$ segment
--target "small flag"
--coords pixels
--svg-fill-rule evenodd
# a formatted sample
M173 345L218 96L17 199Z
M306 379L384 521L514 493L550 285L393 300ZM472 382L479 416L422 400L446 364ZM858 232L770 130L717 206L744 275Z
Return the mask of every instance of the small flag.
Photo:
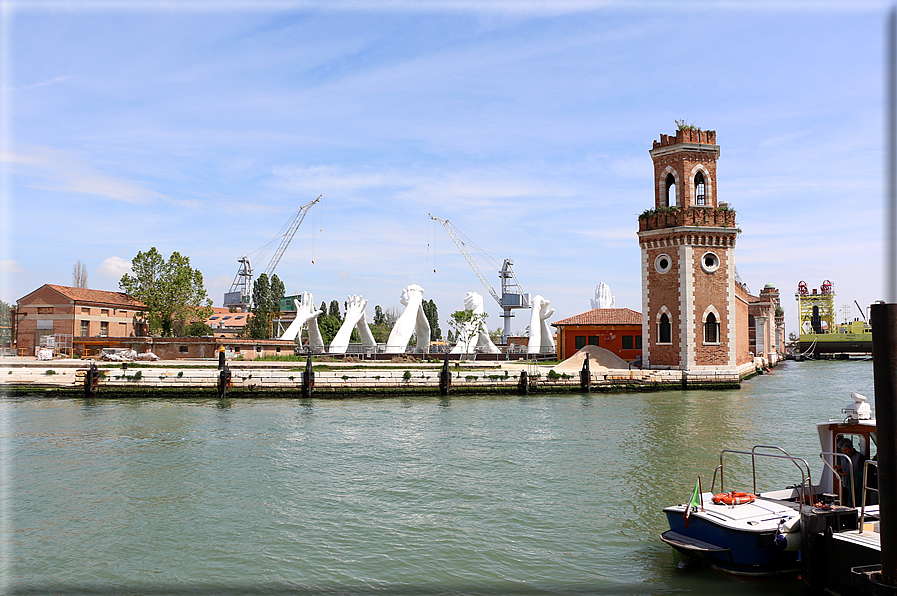
M700 478L696 483L689 503L683 515L687 529L689 522L689 518L693 510L696 510L701 504L701 495L699 486Z

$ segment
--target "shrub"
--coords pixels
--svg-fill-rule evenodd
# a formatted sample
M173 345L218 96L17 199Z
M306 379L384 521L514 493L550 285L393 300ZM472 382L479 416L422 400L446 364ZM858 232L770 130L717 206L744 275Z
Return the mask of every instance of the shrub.
M48 376L54 375L56 374L55 370L49 369L47 370L46 370L44 374Z
M177 376L178 378L182 378L183 376L183 371L179 371Z
M406 370L403 375L403 379L406 381L409 381L412 377L411 372Z
M554 370L549 370L549 371L547 375L549 380L556 380L562 376Z

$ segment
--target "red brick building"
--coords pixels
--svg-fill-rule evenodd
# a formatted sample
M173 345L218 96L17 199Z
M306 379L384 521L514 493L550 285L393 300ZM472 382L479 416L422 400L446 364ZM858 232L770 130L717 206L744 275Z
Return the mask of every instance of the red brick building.
M557 329L557 348L559 360L565 360L587 345L594 345L607 349L628 362L632 362L642 355L642 314L627 308L608 308L606 309L595 309L552 323Z
M734 251L738 231L733 211L717 197L716 162L720 152L715 131L678 130L675 136L662 135L650 151L654 166L655 206L640 216L638 234L641 251L642 291L643 357L645 366L688 370L752 368L748 342L748 292L736 278Z
M34 355L39 347L43 336L58 336L63 343L79 354L86 346L109 347L108 338L135 337L145 334L145 324L137 315L146 305L122 293L46 284L18 300L15 314L16 344L20 355Z

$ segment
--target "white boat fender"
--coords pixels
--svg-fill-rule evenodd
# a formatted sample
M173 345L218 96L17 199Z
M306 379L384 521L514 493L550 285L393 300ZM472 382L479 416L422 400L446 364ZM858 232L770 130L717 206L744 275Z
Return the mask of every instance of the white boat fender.
M801 532L789 532L787 533L781 533L777 534L774 540L775 546L780 550L791 552L800 550L801 546Z
M796 516L782 520L779 525L778 530L781 533L800 532L800 516L794 515Z

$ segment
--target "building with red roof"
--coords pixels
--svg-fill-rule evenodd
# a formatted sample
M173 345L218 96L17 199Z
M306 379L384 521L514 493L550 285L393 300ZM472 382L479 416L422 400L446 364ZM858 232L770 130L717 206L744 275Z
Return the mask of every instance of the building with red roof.
M587 345L594 345L607 349L628 362L633 362L642 355L642 314L627 308L594 309L550 324L557 328L557 348L559 360L565 360Z

